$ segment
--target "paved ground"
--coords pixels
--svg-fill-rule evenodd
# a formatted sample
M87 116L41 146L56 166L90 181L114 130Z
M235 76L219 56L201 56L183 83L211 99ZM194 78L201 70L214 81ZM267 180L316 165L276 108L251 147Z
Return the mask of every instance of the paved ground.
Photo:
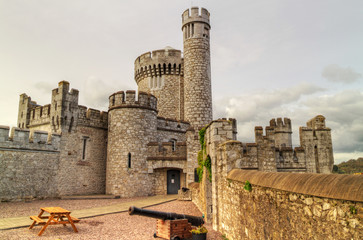
M176 201L176 196L165 196L143 197L124 199L100 198L92 196L92 199L86 198L77 198L72 200L66 199L61 200L55 199L25 202L12 202L0 203L0 221L2 225L2 229L9 228L6 230L0 230L0 239L13 240L37 240L41 239L60 240L110 240L152 240L156 238L152 237L156 230L156 219L134 215L130 216L127 212L129 206L134 205L157 211L172 212L196 216L202 216L202 214L192 201ZM81 218L80 222L75 224L79 232L74 232L71 226L53 225L48 227L40 237L38 236L41 226L37 225L31 230L27 227L32 223L28 216L37 214L41 207L47 206L59 206L71 210L75 217ZM211 223L203 225L208 229L207 240L221 240L226 238L220 233L213 230ZM20 221L28 221L22 224ZM19 218L15 216L24 216Z
M167 202L172 201L177 199L177 195L162 195L158 196L154 196L145 198L138 199L131 202L123 202L118 204L114 204L107 206L97 207L85 209L76 210L72 211L71 215L75 217L80 219L87 218L109 214L113 213L117 213L126 212L131 205L138 207L147 207ZM0 218L0 230L12 229L24 227L29 227L32 222L28 216L20 216L18 217L4 218ZM72 199L85 199L89 198L94 199L98 199L101 197L93 196L80 196ZM38 213L36 212L32 215L37 215Z

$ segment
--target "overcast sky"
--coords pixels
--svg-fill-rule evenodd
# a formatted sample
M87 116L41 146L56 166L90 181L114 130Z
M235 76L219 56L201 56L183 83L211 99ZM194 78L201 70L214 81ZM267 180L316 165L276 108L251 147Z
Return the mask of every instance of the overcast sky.
M335 163L363 156L363 0L306 0L302 1L280 0L255 1L249 0L230 0L226 1L210 0L128 0L0 0L0 125L16 126L19 95L25 92L41 105L50 103L52 89L56 88L59 81L68 80L73 88L80 90L80 105L107 111L108 96L117 91L137 88L134 79L134 60L142 53L170 46L182 50L181 13L192 6L206 7L211 12L211 55L214 119L222 117L232 117L238 120L238 139L244 142L254 142L254 125L266 126L271 118L288 117L293 121L293 145L299 145L298 127L305 125L308 120L319 114L326 116L326 125L332 129Z

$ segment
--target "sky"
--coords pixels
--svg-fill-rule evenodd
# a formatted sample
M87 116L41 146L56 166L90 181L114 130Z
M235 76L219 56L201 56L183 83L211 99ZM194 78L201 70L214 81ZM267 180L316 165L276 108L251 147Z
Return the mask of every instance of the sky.
M107 111L108 96L117 91L138 89L134 79L134 60L143 53L164 48L168 46L182 50L181 13L192 6L206 7L211 15L211 63L213 102L213 118L236 118L238 125L238 140L245 142L254 142L254 126L267 126L271 118L288 117L292 122L294 147L299 145L299 127L315 116L320 114L326 117L326 126L332 129L332 134L335 163L363 156L363 0L308 0L300 1L278 0L230 0L226 1L208 0L135 0L129 1L107 0L0 0L0 125L16 126L19 95L25 93L40 105L50 103L52 91L62 79L70 82L71 87L80 90L79 104L92 108Z

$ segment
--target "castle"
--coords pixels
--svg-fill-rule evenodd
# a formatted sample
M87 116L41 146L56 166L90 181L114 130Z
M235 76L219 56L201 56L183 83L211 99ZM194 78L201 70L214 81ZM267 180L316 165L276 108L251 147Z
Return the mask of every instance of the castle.
M25 94L20 95L17 129L0 125L0 200L20 199L27 197L53 197L65 195L92 194L110 194L122 197L144 196L159 194L175 194L181 188L197 180L196 170L198 166L197 156L200 149L199 136L200 129L213 123L213 131L208 131L209 138L218 143L221 139L236 140L237 129L235 119L221 119L213 121L212 107L210 54L210 14L206 9L193 7L182 14L183 52L169 47L142 54L135 61L135 80L138 86L138 91L117 91L109 97L109 112L103 112L78 105L79 90L71 89L67 81L60 81L57 89L52 90L51 104L40 106ZM238 168L274 172L297 172L330 173L334 163L330 128L325 127L325 118L320 115L308 121L307 126L300 128L300 147L292 148L291 132L291 121L287 118L272 119L264 134L262 127L255 127L255 143L240 143L235 155L238 159ZM216 150L211 146L208 151ZM210 153L212 159L216 153Z

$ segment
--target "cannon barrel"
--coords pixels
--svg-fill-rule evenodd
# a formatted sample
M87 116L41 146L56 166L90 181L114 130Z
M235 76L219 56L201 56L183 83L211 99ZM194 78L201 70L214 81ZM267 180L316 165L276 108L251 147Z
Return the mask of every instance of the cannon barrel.
M139 208L132 206L129 209L129 215L137 215L149 217L164 220L166 220L187 219L189 223L193 226L200 226L204 224L204 221L202 217L191 216L191 215L180 214L169 212L164 212L149 210Z

